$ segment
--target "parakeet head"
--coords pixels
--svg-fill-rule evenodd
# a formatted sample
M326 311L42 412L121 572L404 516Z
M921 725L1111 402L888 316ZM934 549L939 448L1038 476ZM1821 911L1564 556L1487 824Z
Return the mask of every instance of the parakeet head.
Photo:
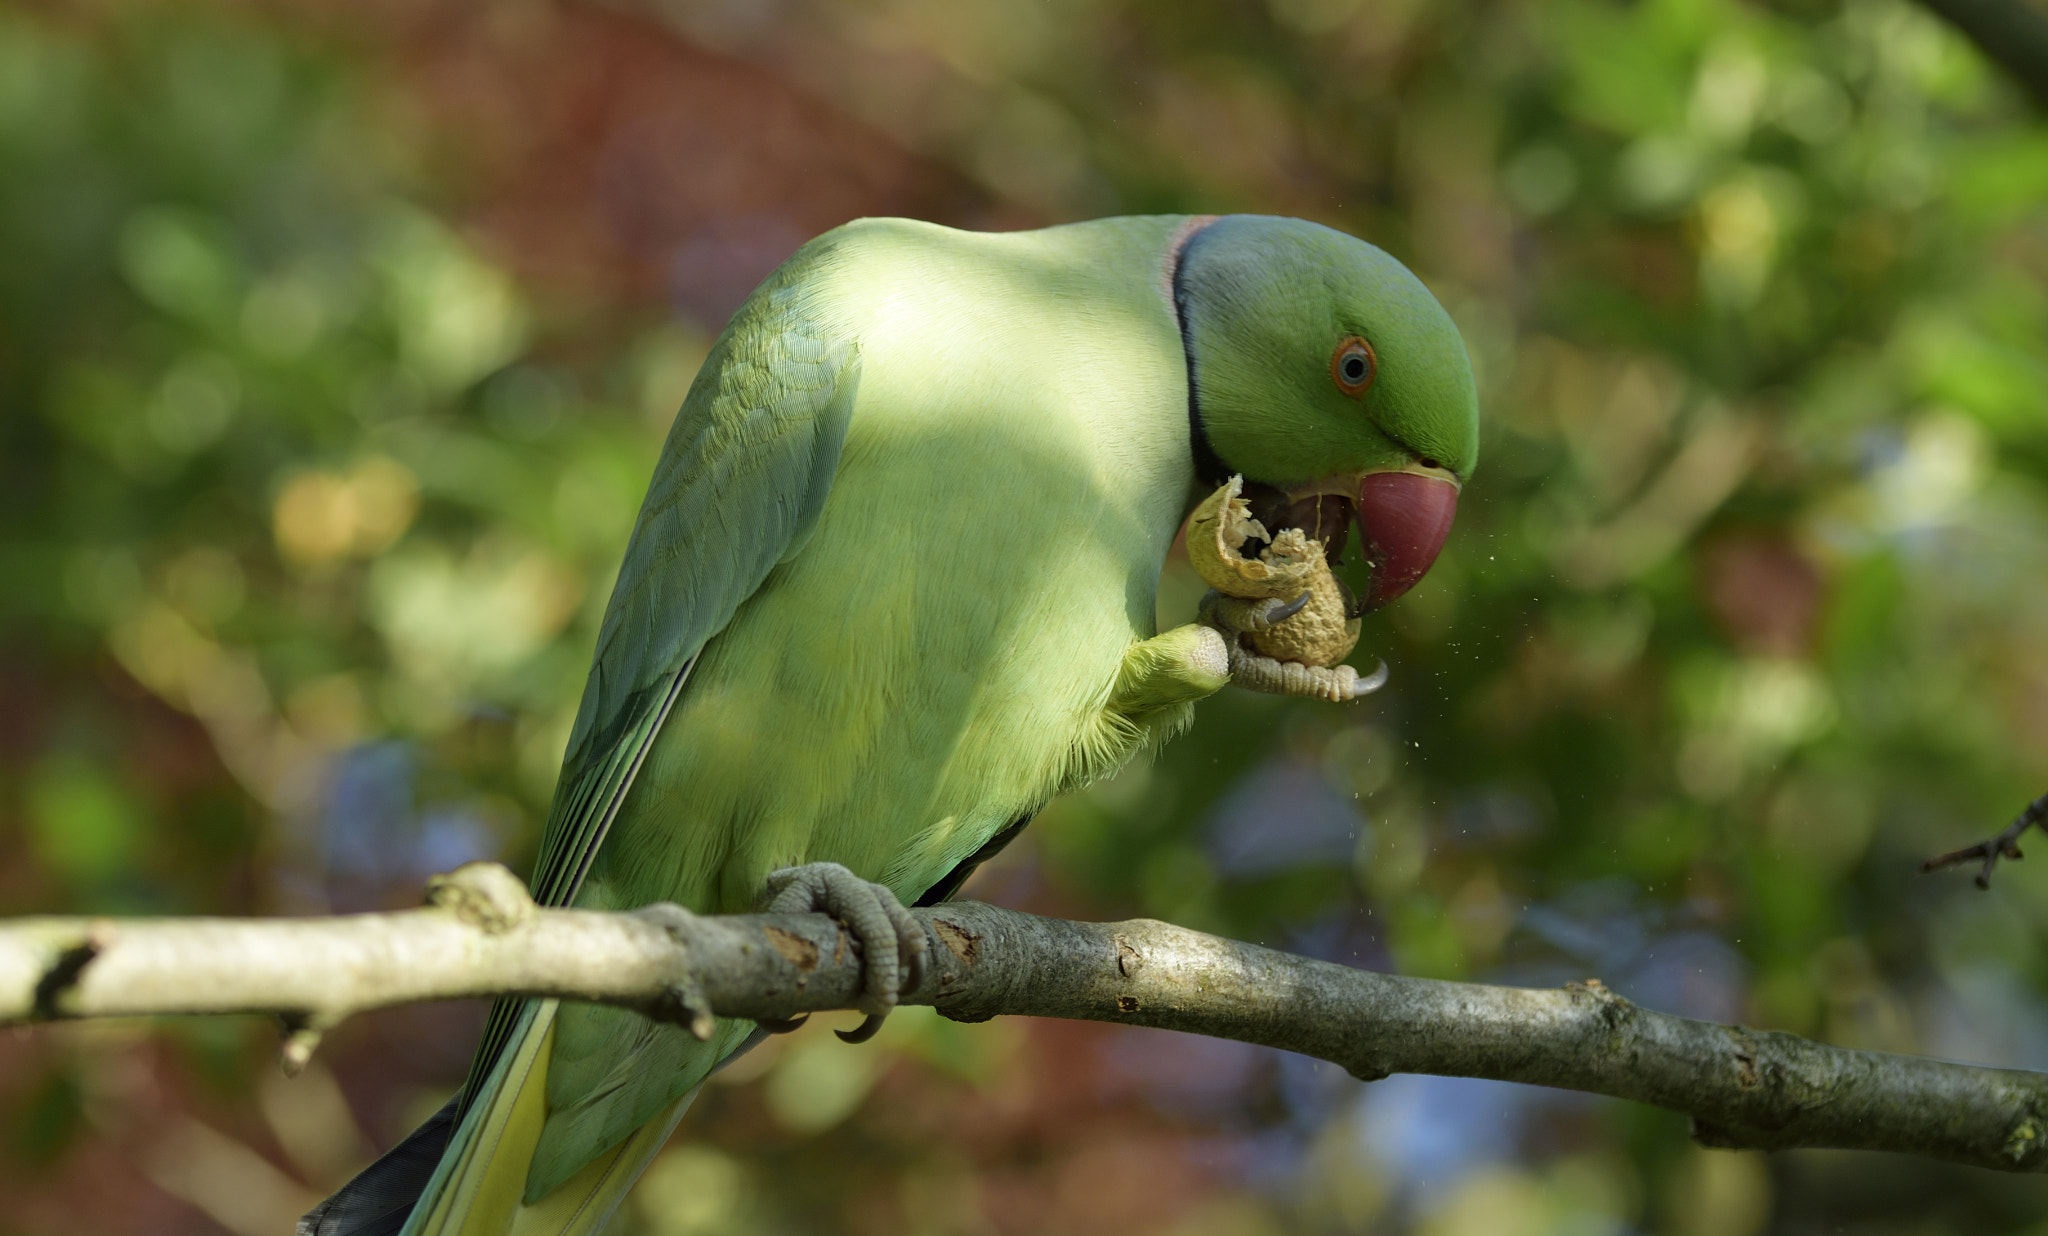
M1477 393L1460 333L1437 300L1401 263L1371 244L1307 221L1260 216L1225 216L1196 232L1182 249L1174 271L1174 294L1187 356L1196 462L1211 485L1237 472L1266 493L1268 509L1254 511L1271 526L1301 526L1341 547L1344 525L1355 517L1373 570L1365 607L1377 607L1405 591L1432 565L1452 525L1459 489L1477 463Z

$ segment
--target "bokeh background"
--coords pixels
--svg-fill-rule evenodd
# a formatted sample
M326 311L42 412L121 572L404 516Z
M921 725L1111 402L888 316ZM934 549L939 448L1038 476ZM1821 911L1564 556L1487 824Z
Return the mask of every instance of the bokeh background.
M810 234L869 213L996 230L1145 210L1297 213L1373 239L1416 267L1461 322L1482 379L1486 452L1443 561L1408 599L1368 621L1360 658L1386 657L1393 686L1347 708L1226 692L1160 760L1052 808L969 891L1013 907L1092 918L1145 914L1345 962L1413 974L1545 985L1593 975L1648 1006L1881 1049L2048 1068L2048 864L2007 865L1988 894L1914 863L1995 829L2048 784L2048 132L2024 96L1949 28L1905 0L1006 0L596 0L0 3L0 913L316 914L416 903L423 876L479 855L529 862L610 580L662 434L711 338L748 289ZM1052 1021L955 1026L913 1009L860 1049L810 1027L723 1073L612 1227L615 1236L1398 1233L1456 1236L2048 1233L2048 1183L1876 1155L1704 1153L1678 1116L1607 1100L1476 1081L1397 1076L1370 1086L1302 1058L1185 1036ZM441 1102L460 1080L481 1008L447 1005L357 1019L294 1081L278 1074L275 1027L243 1019L73 1026L0 1036L0 1235L271 1233ZM1167 565L1161 612L1184 621L1199 587L1181 561Z

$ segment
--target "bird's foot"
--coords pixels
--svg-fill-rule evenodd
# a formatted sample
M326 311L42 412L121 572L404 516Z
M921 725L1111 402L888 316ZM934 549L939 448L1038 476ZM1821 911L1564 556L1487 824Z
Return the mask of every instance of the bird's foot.
M771 871L767 879L769 913L824 912L835 919L850 933L864 960L862 998L858 1006L868 1018L855 1030L835 1032L845 1041L856 1043L872 1038L903 992L913 990L922 979L926 937L924 929L887 887L864 880L837 863L823 862Z
M1946 853L1923 862L1919 869L1925 873L1976 860L1982 860L1982 867L1974 880L1978 887L1988 889L1992 872L2001 857L2019 861L2023 858L2016 841L2028 828L2038 826L2048 829L2048 795L2043 795L2028 805L2008 827L1995 836L1975 845Z
M1245 632L1263 630L1275 625L1300 612L1311 600L1312 592L1306 588L1291 601L1282 601L1277 598L1241 598L1228 595L1212 588L1201 601L1198 616L1200 621L1222 632L1232 641Z
M1212 590L1203 598L1199 613L1200 621L1225 635L1232 683L1262 693L1305 696L1343 702L1360 698L1383 687L1390 673L1382 660L1371 673L1361 676L1352 665L1316 666L1266 657L1244 646L1242 634L1268 628L1298 613L1311 599L1308 590L1287 603L1274 598L1247 599L1233 597Z
M1361 698L1378 690L1388 681L1389 671L1384 661L1379 662L1372 672L1362 676L1351 665L1313 666L1291 661L1282 662L1236 646L1230 649L1230 666L1233 684L1264 693L1313 697L1341 703Z

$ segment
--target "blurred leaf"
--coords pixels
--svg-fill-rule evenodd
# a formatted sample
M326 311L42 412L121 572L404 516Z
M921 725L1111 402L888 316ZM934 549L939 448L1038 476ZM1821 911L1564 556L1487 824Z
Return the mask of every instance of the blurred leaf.
M36 857L81 891L93 891L126 875L138 861L144 827L142 811L124 790L112 771L77 756L51 755L35 769L25 789Z

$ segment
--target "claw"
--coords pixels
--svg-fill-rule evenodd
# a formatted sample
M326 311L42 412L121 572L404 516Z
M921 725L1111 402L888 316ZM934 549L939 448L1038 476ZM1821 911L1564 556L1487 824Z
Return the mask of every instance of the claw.
M835 1035L844 1042L851 1044L859 1044L869 1041L880 1031L886 1016L869 1014L860 1025L852 1030L834 1030Z
M1199 621L1223 634L1229 649L1229 671L1235 684L1262 693L1311 696L1338 702L1354 700L1377 691L1387 683L1390 671L1382 659L1369 674L1361 676L1350 665L1315 666L1275 660L1245 647L1239 637L1247 631L1262 630L1292 617L1309 603L1313 595L1307 589L1286 603L1274 598L1243 599L1212 589L1202 598Z
M862 998L858 1006L874 1025L864 1023L851 1034L870 1038L902 993L913 990L922 980L926 942L924 930L888 887L863 880L837 863L815 863L771 872L768 879L770 913L824 912L840 922L860 947L864 963Z
M802 1027L808 1021L810 1014L804 1013L793 1018L783 1019L757 1019L756 1024L763 1030L772 1035L777 1035L791 1033Z
M1359 677L1351 688L1351 699L1360 698L1377 691L1386 685L1390 677L1390 670L1383 659L1377 659L1375 668L1370 674Z
M1249 599L1233 597L1213 589L1206 594L1201 603L1199 617L1204 623L1218 629L1233 639L1244 632L1264 630L1298 614L1312 600L1312 593L1306 589L1290 601L1283 602L1274 597Z
M1256 691L1272 694L1310 696L1341 703L1361 698L1383 687L1389 679L1389 670L1382 660L1370 674L1361 677L1352 666L1342 664L1332 667L1310 666L1295 662L1281 662L1235 646L1230 651L1230 670L1234 684Z

